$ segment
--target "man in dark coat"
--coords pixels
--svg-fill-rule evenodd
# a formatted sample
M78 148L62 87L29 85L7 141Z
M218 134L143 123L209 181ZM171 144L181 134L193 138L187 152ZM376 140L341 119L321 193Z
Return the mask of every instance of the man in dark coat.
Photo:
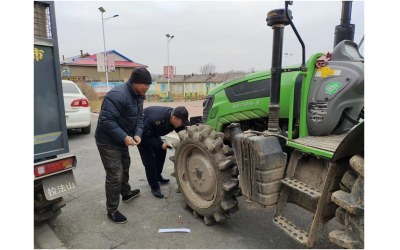
M190 124L188 120L188 112L186 108L182 106L173 109L173 108L157 106L147 107L144 111L145 117L145 124L143 132L143 141L138 147L141 158L146 171L146 175L153 194L158 198L163 198L164 195L160 188L159 183L166 183L170 181L161 176L166 156L166 149L172 147L167 143L162 141L161 136L168 134L173 130L177 132L187 128L185 127Z
M125 83L111 89L106 95L102 104L95 135L96 142L106 173L106 178L105 189L106 191L108 218L117 223L126 223L128 219L117 210L121 194L123 202L127 202L139 195L140 189L131 190L129 183L129 169L131 161L129 155L128 146L140 145L144 126L143 102L146 92L149 88L152 82L150 73L144 68L138 68L133 71L129 80Z

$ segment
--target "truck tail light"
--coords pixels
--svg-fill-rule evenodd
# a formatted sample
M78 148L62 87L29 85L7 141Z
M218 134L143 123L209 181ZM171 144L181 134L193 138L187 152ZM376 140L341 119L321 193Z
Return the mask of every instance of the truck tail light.
M73 101L72 100L71 107L89 107L89 103L88 100L83 98L84 99L77 99Z
M35 166L34 171L35 177L39 177L45 175L73 167L74 162L73 158L67 158L61 160L52 162L37 166Z

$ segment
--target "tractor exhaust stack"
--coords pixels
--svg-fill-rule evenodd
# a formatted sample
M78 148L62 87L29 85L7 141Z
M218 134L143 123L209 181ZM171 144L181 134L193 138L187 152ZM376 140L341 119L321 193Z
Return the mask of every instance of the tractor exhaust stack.
M276 9L268 12L266 22L267 20L267 25L272 27L273 31L273 46L272 53L271 76L270 101L269 108L269 113L268 130L272 132L279 132L279 123L280 101L280 87L282 68L282 57L283 43L284 27L288 25L289 23L284 9ZM291 11L289 9L289 16L291 15Z
M285 1L285 9L278 9L268 12L268 16L266 20L268 26L271 26L274 31L273 36L272 64L271 71L271 81L270 98L269 111L268 130L275 133L279 132L279 123L280 101L280 93L281 73L284 72L295 71L299 71L306 72L307 70L305 62L305 45L291 20L293 17L291 16L292 12L288 9L288 5L292 5L294 1ZM302 63L299 68L289 69L282 70L282 55L283 39L284 27L290 24L292 28L296 35L302 47Z
M342 1L342 5L341 22L339 26L338 24L335 28L334 47L341 42L341 41L346 40L354 41L355 26L354 24L350 24L351 18L352 5L352 1Z

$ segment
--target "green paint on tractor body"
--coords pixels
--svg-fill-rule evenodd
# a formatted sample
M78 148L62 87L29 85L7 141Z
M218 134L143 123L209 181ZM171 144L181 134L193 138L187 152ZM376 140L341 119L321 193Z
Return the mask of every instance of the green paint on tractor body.
M211 126L215 131L222 132L224 126L231 123L268 117L269 113L269 106L270 98L268 97L244 100L237 102L230 102L224 90L236 84L248 81L249 87L252 82L271 78L270 70L260 72L246 75L246 76L217 86L210 91L207 96L215 96L213 104L208 116L206 124ZM316 60L324 53L318 53L311 56L307 62L307 72L302 72L296 71L292 72L282 73L281 78L280 107L280 118L285 118L289 119L288 135L288 146L296 148L304 152L331 159L334 153L297 144L292 141L293 119L294 92L295 82L299 75L304 75L303 79L301 93L299 138L308 136L306 120L307 108L307 100L311 82L314 74ZM328 88L335 93L340 86L334 84ZM298 68L301 64L285 66L282 68Z

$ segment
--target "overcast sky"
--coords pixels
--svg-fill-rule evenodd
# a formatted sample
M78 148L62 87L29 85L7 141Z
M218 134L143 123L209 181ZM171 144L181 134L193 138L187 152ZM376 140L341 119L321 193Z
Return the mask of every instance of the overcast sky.
M106 50L115 50L136 62L149 66L148 70L153 74L163 74L163 65L167 65L167 33L176 36L170 41L169 56L170 65L176 66L178 74L200 73L200 66L209 63L215 64L217 72L225 72L231 70L248 70L253 67L257 71L271 68L272 30L266 23L266 17L268 12L273 9L284 8L284 1L203 1L193 2L143 1L127 2L113 1L89 2L81 1L75 2L57 1L55 5L59 41L60 61L62 56L69 57L80 54L80 50L93 54L104 51L101 18L101 12L97 9L102 6L106 10L104 18L118 14L119 17L111 19L105 23L106 45ZM294 1L293 5L288 7L292 10L293 21L306 46L306 54L307 60L313 53L332 51L333 46L335 26L340 24L341 10L342 1ZM301 47L291 27L286 25L284 37L284 53L294 54L287 59L287 64L301 62ZM355 24L355 42L359 43L364 33L364 2L354 0L353 5L351 24Z

